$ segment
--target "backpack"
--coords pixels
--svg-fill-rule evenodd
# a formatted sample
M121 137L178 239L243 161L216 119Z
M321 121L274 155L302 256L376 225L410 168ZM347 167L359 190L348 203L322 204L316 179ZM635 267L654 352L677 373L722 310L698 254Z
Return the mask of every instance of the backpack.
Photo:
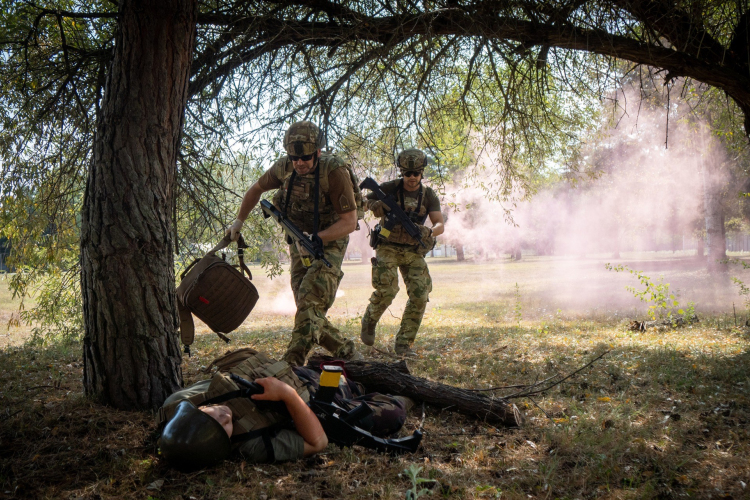
M226 343L230 340L226 335L240 326L253 309L259 297L257 290L250 280L252 276L244 261L244 250L247 246L240 234L237 242L238 248L239 270L225 260L226 255L222 252L222 257L215 256L216 252L227 247L231 241L228 235L203 257L194 261L181 275L181 281L177 289L177 299L180 316L180 334L186 353L190 353L189 346L194 342L194 326L192 313L200 319Z

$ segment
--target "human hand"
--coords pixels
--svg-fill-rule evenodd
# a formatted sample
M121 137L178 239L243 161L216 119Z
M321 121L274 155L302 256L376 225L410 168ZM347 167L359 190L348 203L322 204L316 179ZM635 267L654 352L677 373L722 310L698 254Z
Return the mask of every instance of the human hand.
M234 220L234 221L229 228L228 227L225 234L229 236L231 241L235 241L237 240L244 223L243 221L238 218Z
M420 232L420 235L422 239L428 238L433 235L432 234L432 229L423 225L416 224Z
M382 201L378 200L368 200L368 209L372 211L373 215L377 217L383 217L387 211L390 211L390 207Z
M261 394L255 394L250 397L255 400L278 401L284 401L292 394L296 395L296 393L291 386L273 377L263 378L253 380L264 388L264 392Z

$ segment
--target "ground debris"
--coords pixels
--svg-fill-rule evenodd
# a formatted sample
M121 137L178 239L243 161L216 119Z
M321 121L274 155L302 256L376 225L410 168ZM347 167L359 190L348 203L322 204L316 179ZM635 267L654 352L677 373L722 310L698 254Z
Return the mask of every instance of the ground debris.
M695 315L688 319L681 317L669 319L669 318L661 320L643 321L633 320L629 322L628 327L629 331L637 331L644 332L649 329L655 329L658 331L680 328L696 323L700 321L697 315Z

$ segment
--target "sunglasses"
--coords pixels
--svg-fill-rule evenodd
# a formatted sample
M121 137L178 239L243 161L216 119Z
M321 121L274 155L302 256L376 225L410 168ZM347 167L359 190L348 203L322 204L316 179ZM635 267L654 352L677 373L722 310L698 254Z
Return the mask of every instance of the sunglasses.
M403 173L403 177L417 177L421 175L421 172L417 171L407 171Z
M314 154L309 154L307 155L296 156L294 155L288 155L290 160L293 162L300 160L303 161L308 161L313 159Z

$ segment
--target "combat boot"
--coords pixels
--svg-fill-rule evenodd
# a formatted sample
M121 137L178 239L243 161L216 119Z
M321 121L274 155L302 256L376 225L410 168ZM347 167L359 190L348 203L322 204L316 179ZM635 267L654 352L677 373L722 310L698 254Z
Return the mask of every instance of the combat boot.
M365 313L362 318L361 323L361 334L360 336L362 343L368 346L373 346L375 339L375 332L377 321L373 321L369 319L369 315Z
M394 349L396 355L404 357L418 357L418 354L412 350L410 346L397 344Z

